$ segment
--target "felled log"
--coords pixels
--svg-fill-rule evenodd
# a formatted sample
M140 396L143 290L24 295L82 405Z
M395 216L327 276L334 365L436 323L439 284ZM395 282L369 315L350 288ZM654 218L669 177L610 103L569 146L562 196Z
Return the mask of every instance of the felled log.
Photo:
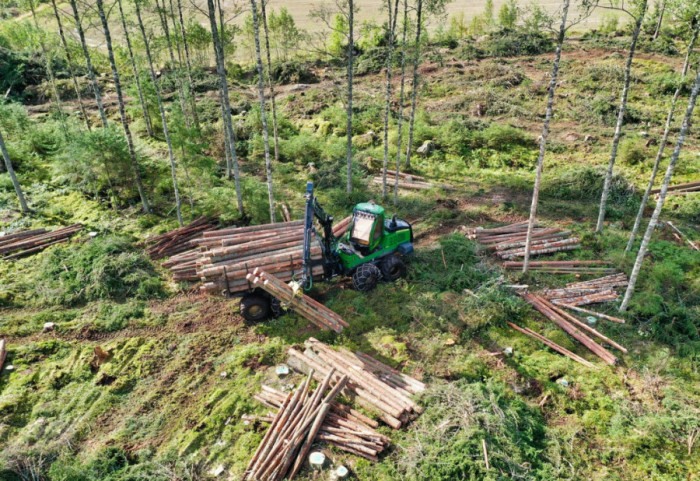
M693 189L697 188L700 189L700 181L694 181L692 182L673 185L668 187L668 191L672 191L683 190ZM650 191L651 194L657 194L661 192L661 188L657 188Z
M26 255L29 255L61 242L65 242L76 233L82 229L82 224L76 224L48 232L39 229L35 230L36 234L24 236L19 235L0 245L0 255L5 255L0 259L7 260L12 259Z
M552 303L560 307L571 310L591 315L612 321L613 322L624 324L626 321L623 319L618 318L601 313L590 310L576 306L570 305L558 300L553 300Z
M567 284L567 288L577 289L578 288L606 288L625 287L628 283L628 279L624 273L618 273L612 275L589 280L570 283Z
M10 233L3 233L0 236L0 246L8 244L24 238L35 236L46 233L47 229L42 228L28 230Z
M616 342L610 339L609 338L590 326L576 318L576 317L568 313L559 307L555 305L551 304L549 307L564 318L571 322L575 325L587 331L607 343L626 354L628 350Z
M530 255L538 255L571 250L580 248L580 239L576 237L550 242L545 242L531 247L530 251ZM515 249L498 252L496 253L503 259L509 259L515 257L523 257L525 254L525 248L518 248Z
M583 358L563 347L555 343L549 339L527 328L518 326L511 322L507 324L512 328L541 342L552 349L587 367L598 369L595 365Z
M587 266L592 266L609 265L610 261L604 261L592 260L588 261L574 260L568 261L533 261L529 262L529 268L540 267L560 267L564 266L568 267ZM508 268L521 269L523 266L523 261L507 261L503 263L504 267Z
M150 244L147 251L149 255L153 259L159 259L181 253L191 248L191 240L202 235L203 232L214 228L217 224L206 217L201 217L185 226L147 239L145 243Z

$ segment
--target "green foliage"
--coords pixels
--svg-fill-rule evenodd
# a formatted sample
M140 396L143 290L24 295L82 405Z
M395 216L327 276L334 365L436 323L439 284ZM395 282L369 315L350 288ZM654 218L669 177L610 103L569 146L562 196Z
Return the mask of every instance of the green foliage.
M619 23L619 18L617 14L611 12L607 12L603 17L601 21L599 29L602 34L609 35L614 33L617 31Z
M586 166L578 168L570 168L552 175L543 176L541 195L545 197L576 201L589 201L598 199L601 195L605 172L603 168ZM635 198L634 189L623 176L617 174L613 176L609 194L609 201L613 204L620 204L632 202Z
M347 51L349 28L345 16L341 14L336 14L333 19L332 31L328 39L328 43L327 47L330 54L337 57L344 57Z
M641 139L627 138L619 145L619 159L623 165L634 166L648 159L649 154L648 150L645 146L645 142Z
M155 273L151 264L143 252L137 250L125 238L114 236L96 238L86 243L54 249L45 257L37 268L36 279L36 295L35 302L41 305L60 305L69 306L100 299L149 299L161 297L166 293L163 283Z
M278 83L285 84L299 84L297 83L309 84L318 82L318 78L310 68L310 63L292 60L285 60L287 61L273 62L271 73L273 80Z
M512 147L516 146L531 147L535 145L534 140L530 137L522 130L509 125L497 124L494 123L485 129L474 133L471 142L473 148L483 148L481 147L503 150L507 150Z
M100 306L95 324L96 330L100 331L111 332L120 330L124 328L128 325L129 321L142 318L145 314L145 302L139 300L122 303L124 304L109 304L105 303Z
M511 29L515 28L518 19L519 11L517 4L517 0L508 0L502 5L498 15L498 21L500 28Z
M540 32L535 32L518 29L513 30L504 28L489 35L488 40L484 42L482 46L486 56L491 57L509 57L527 55L539 55L545 53L554 51L554 41L547 35Z

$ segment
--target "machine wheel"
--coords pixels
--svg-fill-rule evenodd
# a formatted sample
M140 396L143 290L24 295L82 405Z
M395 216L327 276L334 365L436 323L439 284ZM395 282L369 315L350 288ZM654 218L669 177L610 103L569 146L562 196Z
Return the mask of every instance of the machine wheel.
M278 318L284 314L286 310L282 306L280 300L274 297L271 297L270 302L270 311L273 318Z
M383 259L379 266L384 280L389 282L393 282L406 275L406 267L402 259L396 255L390 255Z
M377 266L370 263L359 265L352 276L353 288L360 292L367 292L375 288L382 276L381 272Z
M270 301L267 297L255 294L253 294L244 296L240 303L240 312L246 321L253 323L257 323L263 321L270 315L271 309Z

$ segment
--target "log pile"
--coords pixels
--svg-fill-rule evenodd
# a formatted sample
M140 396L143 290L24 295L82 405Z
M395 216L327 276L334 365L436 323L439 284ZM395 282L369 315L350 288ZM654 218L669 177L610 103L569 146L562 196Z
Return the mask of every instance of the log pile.
M524 257L528 225L528 221L524 221L496 228L486 229L479 227L467 231L468 238L474 239L488 250L492 250L499 257L504 260L508 260L519 257ZM540 228L536 222L532 234L530 255L540 255L572 250L580 248L580 238L571 236L571 232L556 228Z
M322 329L329 329L338 333L342 332L343 328L350 326L340 316L313 299L303 294L299 288L297 291L274 275L256 268L253 273L247 275L247 280L254 287L259 287L266 291L281 302L284 307L293 309L316 325Z
M593 303L597 303L618 300L619 294L615 288L627 286L627 278L624 272L586 281L568 283L565 288L549 289L538 292L537 295L546 299L555 304L566 307L574 307Z
M669 186L668 191L668 195L684 195L690 193L696 192L700 192L700 181L695 181L686 183ZM650 194L659 194L661 190L660 188L650 190Z
M347 406L337 401L333 401L330 405L330 409L319 430L316 439L325 442L339 449L375 462L379 461L377 456L388 447L390 439L375 430L378 426L378 422ZM280 409L286 398L285 393L263 384L261 393L253 397L266 406L275 409ZM272 422L275 416L246 416L245 419L261 422Z
M155 260L181 253L190 249L193 247L192 240L202 236L203 232L214 229L217 224L206 217L200 217L200 218L181 228L164 233L146 240L146 244L150 244L147 250L150 257Z
M365 354L342 349L336 351L314 338L311 338L305 342L304 353L292 348L287 352L290 356L288 363L293 369L303 373L312 373L318 380L335 370L339 373L334 376L347 375L349 379L343 395L354 400L363 407L377 413L380 419L394 429L398 429L419 414L423 409L411 400L411 396L424 390L426 386L421 382L397 371Z
M75 224L70 226L51 231L46 231L46 229L37 229L0 236L0 260L8 260L26 256L33 254L53 245L66 242L75 234L83 228L81 224Z
M610 265L610 262L593 260L588 261L574 260L568 261L530 261L528 271L541 272L552 274L611 274L615 273L615 269L611 267L604 267ZM508 270L522 270L523 265L523 261L506 261L503 266Z
M310 373L293 394L289 393L282 401L261 443L252 458L243 476L243 480L258 480L273 481L293 478L301 467L312 444L317 437L330 411L335 398L345 386L348 381L348 376L340 376L331 388L335 373L333 369L321 381L315 391L309 391L309 385L314 373Z

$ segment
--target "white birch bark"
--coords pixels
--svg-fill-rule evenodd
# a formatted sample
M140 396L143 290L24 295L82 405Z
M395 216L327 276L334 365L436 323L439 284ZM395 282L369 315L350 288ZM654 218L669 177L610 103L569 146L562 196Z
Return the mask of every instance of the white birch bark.
M402 145L403 107L405 88L405 77L407 38L408 14L408 0L404 0L403 25L401 64L401 75L399 101L397 124L398 133L397 144L397 150L396 167L394 191L394 205L398 205L398 197L401 162Z
M348 40L347 78L347 124L346 128L347 138L346 154L347 158L347 193L352 194L352 111L353 89L354 45L354 0L348 0L348 9L349 7L348 22L349 31Z
M22 213L26 214L30 212L24 196L19 182L14 171L9 154L5 145L3 136L0 130L0 150L4 159L5 167L8 173L9 174L18 198Z
M422 14L423 0L417 0L417 18L416 23L415 52L413 63L412 94L411 103L411 111L409 121L408 143L406 151L405 169L411 169L411 158L414 130L414 126L419 85L419 80L418 67L420 63L421 51L420 53L421 32Z

